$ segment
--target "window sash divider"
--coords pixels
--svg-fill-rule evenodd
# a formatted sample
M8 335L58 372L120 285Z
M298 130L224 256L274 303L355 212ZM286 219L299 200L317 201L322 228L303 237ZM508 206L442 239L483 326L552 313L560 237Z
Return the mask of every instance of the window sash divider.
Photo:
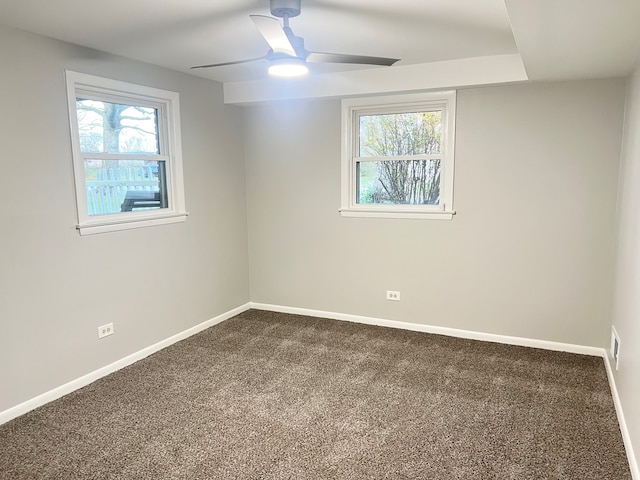
M120 153L116 154L112 153L101 153L81 152L80 155L86 160L124 160L147 161L153 161L157 162L162 161L169 163L171 159L169 156L156 154L134 153Z
M444 156L441 152L440 154L431 154L409 155L387 156L377 156L373 157L369 156L365 157L354 156L353 159L356 162L368 162L391 161L409 161L432 160L442 160Z

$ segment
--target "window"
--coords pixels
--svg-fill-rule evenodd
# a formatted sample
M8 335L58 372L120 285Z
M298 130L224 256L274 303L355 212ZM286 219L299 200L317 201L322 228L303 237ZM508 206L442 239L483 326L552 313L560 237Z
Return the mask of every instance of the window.
M455 91L349 99L342 101L342 203L340 213L345 216L451 219L453 214L454 135L455 131Z
M66 71L77 207L78 227L81 235L185 221L185 212L181 157L179 98L177 93L107 79L75 72Z

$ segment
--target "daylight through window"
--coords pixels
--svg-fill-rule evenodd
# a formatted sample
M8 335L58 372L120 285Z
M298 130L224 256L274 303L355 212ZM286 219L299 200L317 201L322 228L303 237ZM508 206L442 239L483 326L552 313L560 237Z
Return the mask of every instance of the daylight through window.
M180 155L178 96L174 93L67 71L67 76L79 229L82 234L124 229L185 220L182 184L182 171Z
M442 92L435 94L408 95L349 100L343 101L343 183L342 214L352 216L383 216L441 218L451 218L453 196L453 144L455 101L455 92Z

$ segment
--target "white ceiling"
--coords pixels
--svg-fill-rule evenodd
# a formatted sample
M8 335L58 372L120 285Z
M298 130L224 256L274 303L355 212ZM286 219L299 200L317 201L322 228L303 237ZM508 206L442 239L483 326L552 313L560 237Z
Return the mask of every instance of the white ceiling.
M562 79L628 75L640 55L640 0L302 0L302 15L290 20L294 33L303 37L309 50L402 58L397 66L424 64L446 60L520 53L530 79ZM103 1L71 0L0 0L0 23L80 45L224 82L259 80L265 76L266 66L262 62L204 70L188 70L193 65L231 61L262 56L269 49L250 19L249 14L269 14L269 0L115 0ZM329 73L370 67L316 65L315 72Z
M562 79L625 76L630 73L640 56L640 0L505 0L517 45L530 79Z

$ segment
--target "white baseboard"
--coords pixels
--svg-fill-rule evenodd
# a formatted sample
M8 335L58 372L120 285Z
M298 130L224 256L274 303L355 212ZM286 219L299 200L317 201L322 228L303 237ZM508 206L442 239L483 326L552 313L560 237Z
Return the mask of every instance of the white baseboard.
M112 363L44 393L4 411L0 412L0 425L43 405L85 386L101 378L136 362L160 350L224 321L249 309L251 304L247 303L181 332Z
M605 353L604 360L617 416L621 431L633 480L640 480L640 470L633 448L629 431L626 423L621 401L618 393L610 357Z
M469 339L550 350L604 357L606 353L604 348L585 346L518 337L500 335L452 328L404 322L378 318L300 308L250 302L250 307L254 309L265 310L340 320L358 323L388 327Z

